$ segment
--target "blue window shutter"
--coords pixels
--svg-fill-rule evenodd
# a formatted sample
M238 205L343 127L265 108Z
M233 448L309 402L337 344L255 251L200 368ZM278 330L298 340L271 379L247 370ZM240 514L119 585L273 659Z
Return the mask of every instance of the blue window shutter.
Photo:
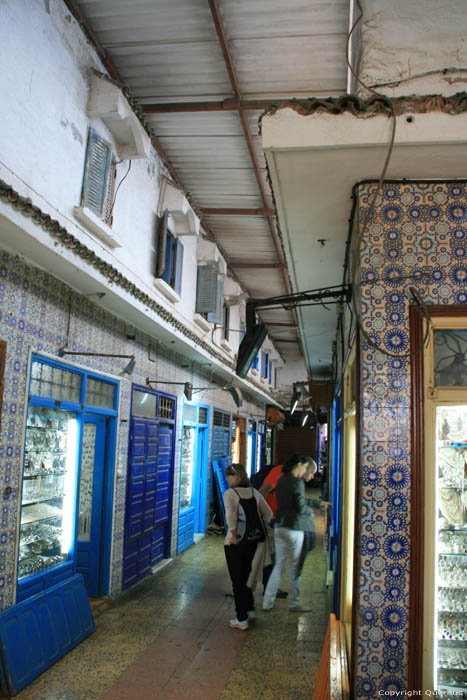
M112 164L112 153L110 145L101 138L93 129L89 129L84 175L83 179L82 204L90 209L101 218L103 218L110 215L109 199L111 199L112 187L111 188L112 176L111 170Z
M261 377L263 378L267 378L268 368L268 354L262 351L261 356Z
M251 368L258 370L259 360L259 355L257 354L253 362L252 363Z
M175 241L176 245L176 259L175 282L175 291L181 296L182 275L183 263L183 256L184 248L182 243L178 239Z
M170 280L172 264L172 256L174 253L174 240L172 235L168 231L166 236L165 253L165 264L164 269L161 276L164 281L170 286Z
M271 361L269 361L268 366L268 382L271 386L272 382L272 368L273 366Z
M161 278L166 268L166 258L167 240L168 232L167 228L168 220L168 210L166 209L162 215L158 219L156 238L156 264L155 277Z
M202 263L198 265L197 274L197 285L196 308L196 313L203 313L207 314L216 312L217 307L218 287L218 269L216 263Z
M218 276L217 283L217 289L216 308L215 312L207 314L207 321L221 325L222 325L223 321L223 278L220 276Z

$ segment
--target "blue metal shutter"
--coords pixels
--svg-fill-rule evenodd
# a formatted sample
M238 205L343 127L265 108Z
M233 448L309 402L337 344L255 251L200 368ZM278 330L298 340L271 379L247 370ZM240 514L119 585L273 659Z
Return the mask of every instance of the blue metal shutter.
M0 647L2 670L0 674L2 693L6 696L14 695L88 636L95 628L89 601L82 576L76 575L22 602L6 609L0 615Z
M90 209L97 215L105 220L110 214L111 202L109 205L109 198L111 201L112 181L112 175L111 171L112 161L112 153L110 144L106 143L94 130L89 129L83 184L82 199L82 204Z

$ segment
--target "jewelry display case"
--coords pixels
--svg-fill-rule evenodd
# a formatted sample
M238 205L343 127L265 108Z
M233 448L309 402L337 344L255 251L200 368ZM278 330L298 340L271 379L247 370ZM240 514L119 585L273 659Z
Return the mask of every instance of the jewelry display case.
M435 452L437 487L436 553L437 563L435 579L435 620L436 647L434 664L437 690L442 692L444 697L467 698L467 500L466 482L467 478L467 405L436 406L436 445Z
M72 542L75 512L76 469L77 455L77 416L72 412L32 405L28 409L22 489L21 522L19 550L18 578L23 579L67 561Z
M196 431L194 427L184 425L183 430L182 455L181 464L180 491L180 509L190 505L192 500L193 483L193 479L195 464L195 435Z

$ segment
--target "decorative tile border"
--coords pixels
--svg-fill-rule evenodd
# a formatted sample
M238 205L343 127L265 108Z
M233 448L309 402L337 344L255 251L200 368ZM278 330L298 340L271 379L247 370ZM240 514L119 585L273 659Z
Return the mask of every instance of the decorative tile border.
M409 287L413 285L426 304L448 304L465 303L467 299L467 190L464 182L388 182L383 185L360 244L361 322L364 331L381 350L377 350L364 336L361 345L361 376L360 535L358 556L360 576L356 593L357 618L356 698L374 698L384 694L407 691L408 620L410 539L411 460L410 443L410 370L408 309L410 296ZM359 221L364 222L376 187L375 183L365 183L358 188Z

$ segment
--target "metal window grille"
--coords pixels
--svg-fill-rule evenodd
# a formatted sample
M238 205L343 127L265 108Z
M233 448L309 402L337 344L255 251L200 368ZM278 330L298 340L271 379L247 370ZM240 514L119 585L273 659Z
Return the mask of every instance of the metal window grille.
M199 419L198 419L200 424L207 424L208 418L208 409L205 407L200 407L199 410Z
M164 397L160 397L159 402L159 418L171 419L172 421L174 418L174 413L175 401L172 399Z

